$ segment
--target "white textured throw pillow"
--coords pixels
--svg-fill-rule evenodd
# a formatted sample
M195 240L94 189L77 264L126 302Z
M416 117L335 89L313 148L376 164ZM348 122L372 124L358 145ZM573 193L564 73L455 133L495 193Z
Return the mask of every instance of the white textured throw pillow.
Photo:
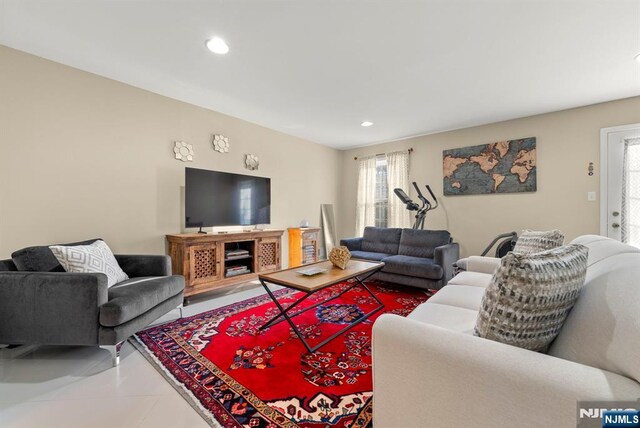
M585 282L588 254L588 248L581 245L574 244L528 255L511 252L501 259L501 264L495 273L483 297L474 332L476 336L536 351L544 351L558 334L568 314L575 303Z
M544 231L523 230L516 242L512 252L522 254L533 254L562 246L564 242L564 236L560 230L554 229L556 230Z
M51 246L49 247L59 262L67 272L94 273L105 273L108 279L108 288L125 280L129 279L125 272L121 269L108 245L103 240L98 240L89 245L71 246Z

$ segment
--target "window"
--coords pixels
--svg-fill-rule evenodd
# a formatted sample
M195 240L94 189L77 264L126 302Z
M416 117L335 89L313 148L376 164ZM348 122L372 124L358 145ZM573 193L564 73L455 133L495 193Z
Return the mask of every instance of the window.
M405 150L382 155L359 158L356 212L356 226L355 230L356 236L363 236L363 232L366 226L387 227L396 227L401 228L410 227L410 216L404 205L393 193L389 194L389 191L395 188L408 188L409 177L408 162L409 152Z
M387 227L388 223L388 192L387 169L387 163L385 155L376 156L376 172L375 195L375 227Z

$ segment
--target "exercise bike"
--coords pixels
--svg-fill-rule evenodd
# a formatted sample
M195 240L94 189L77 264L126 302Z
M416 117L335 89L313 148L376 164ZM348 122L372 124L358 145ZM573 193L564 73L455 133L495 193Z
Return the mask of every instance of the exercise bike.
M501 258L514 249L518 236L516 232L510 232L501 234L495 237L491 243L487 246L481 254L481 256L486 256L493 247L498 243L496 248L494 257Z
M428 184L426 188L433 200L433 204L422 194L416 182L412 182L413 185L422 203L422 206L411 200L407 194L400 188L395 188L394 192L399 199L405 204L407 210L412 211L416 211L415 220L413 227L413 229L423 229L426 213L438 207L438 201Z

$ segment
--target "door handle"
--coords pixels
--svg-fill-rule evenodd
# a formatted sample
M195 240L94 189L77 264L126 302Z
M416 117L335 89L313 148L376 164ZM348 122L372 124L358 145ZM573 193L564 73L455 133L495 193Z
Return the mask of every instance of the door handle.
M614 223L613 222L612 227L617 229L618 227L619 229L620 225L619 223Z
M620 215L621 214L617 211L613 211L612 214L612 216L616 217Z

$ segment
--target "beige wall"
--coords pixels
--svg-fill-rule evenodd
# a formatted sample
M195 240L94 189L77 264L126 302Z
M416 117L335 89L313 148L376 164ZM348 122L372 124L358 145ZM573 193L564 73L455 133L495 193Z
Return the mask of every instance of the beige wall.
M495 235L503 232L519 231L524 228L541 229L560 228L569 240L581 234L599 233L599 157L601 128L640 122L640 97L612 102L449 132L397 141L343 152L344 163L340 236L354 236L357 164L353 157L387 152L414 147L410 165L410 179L423 185L429 182L441 203L440 208L427 214L426 225L432 229L449 229L460 244L463 255L480 253ZM456 196L442 197L442 150L523 137L537 137L538 189L536 193ZM587 202L587 191L598 191L598 202ZM590 161L595 162L595 175L587 176L587 168Z
M116 252L165 253L164 234L181 232L183 221L181 193L186 166L265 176L272 179L272 227L282 228L298 225L302 217L317 225L321 203L338 203L338 183L342 158L339 151L290 136L231 117L171 99L4 47L0 46L0 258L6 258L13 250L29 245L71 241L102 236ZM173 140L183 140L194 144L195 160L192 164L173 160ZM210 139L214 132L231 137L231 153L223 154L212 151ZM261 168L253 174L242 167L245 152L260 156ZM285 234L283 260L287 260Z
M586 192L599 190L599 128L640 122L640 97L340 152L259 126L0 46L0 259L8 256L12 250L28 245L70 241L97 236L104 237L117 252L164 253L164 234L181 232L183 221L181 193L185 166L251 174L242 165L244 153L256 153L262 161L257 175L272 177L272 227L296 226L303 217L318 224L320 203L335 203L340 237L354 235L357 164L353 157L413 147L415 151L411 156L411 180L431 184L441 201L441 207L427 216L428 228L448 228L462 245L463 254L477 254L497 233L525 228L561 228L569 239L584 233L599 233L599 201L587 202ZM537 136L538 168L538 189L537 193L442 197L442 150L528 136ZM188 165L172 159L172 141L182 139L195 145L196 161ZM232 151L225 155L212 151L209 139L214 132L231 137ZM596 174L589 178L586 167L591 160L596 163Z

